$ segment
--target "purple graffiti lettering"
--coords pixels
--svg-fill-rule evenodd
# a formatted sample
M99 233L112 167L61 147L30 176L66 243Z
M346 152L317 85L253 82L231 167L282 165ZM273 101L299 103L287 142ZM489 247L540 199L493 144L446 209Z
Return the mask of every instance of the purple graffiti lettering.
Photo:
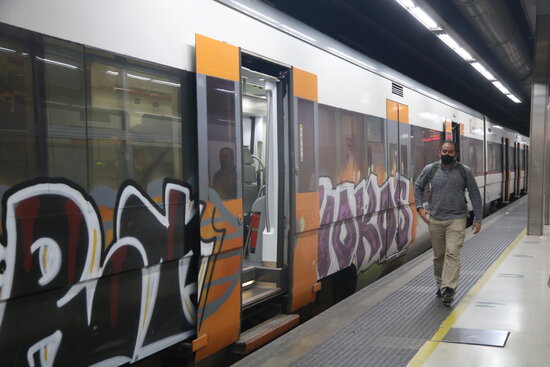
M390 177L383 185L378 185L377 177L372 174L367 178L355 185L346 182L334 187L330 178L320 177L321 207L321 228L319 234L318 251L319 255L318 274L320 278L327 276L353 264L356 266L358 272L363 271L371 265L378 262L382 262L406 248L412 242L413 224L413 212L407 201L411 188L411 183L405 176Z

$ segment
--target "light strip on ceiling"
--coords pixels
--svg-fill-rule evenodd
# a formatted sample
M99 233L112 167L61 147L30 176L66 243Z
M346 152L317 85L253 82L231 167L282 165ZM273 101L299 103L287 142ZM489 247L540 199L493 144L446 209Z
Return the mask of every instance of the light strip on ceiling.
M477 71L494 85L500 91L514 102L518 104L522 102L514 95L496 78L485 67L454 39L440 28L436 21L434 20L412 0L394 0L404 8L412 15L425 27L438 37L443 42L463 59L471 64Z

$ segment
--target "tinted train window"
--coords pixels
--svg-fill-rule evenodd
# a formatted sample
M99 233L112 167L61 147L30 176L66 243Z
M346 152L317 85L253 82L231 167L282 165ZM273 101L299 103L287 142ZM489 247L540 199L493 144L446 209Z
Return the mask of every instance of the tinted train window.
M298 178L298 192L312 192L317 190L318 186L317 178L315 174L315 152L314 109L314 103L308 100L297 98L298 130L298 149L297 154L299 171Z
M319 162L320 176L327 176L331 178L333 184L337 184L339 175L339 166L337 160L337 135L338 125L336 121L336 108L324 105L319 105Z
M340 146L340 159L341 169L340 175L341 181L346 181L357 182L364 177L367 170L366 166L363 162L364 152L364 135L363 126L364 128L363 116L357 113L341 110L341 123Z
M210 185L218 194L222 200L237 199L237 188L241 183L237 176L236 165L236 136L235 105L235 83L231 81L207 76L206 81L208 113L207 129L208 143L209 171Z
M502 171L502 166L501 144L498 143L488 142L488 173L497 173Z
M515 151L514 146L513 148L513 143L509 143L512 144L511 146L508 146L508 161L509 165L508 169L510 170L514 170L515 168Z
M84 46L26 32L19 37L19 33L9 31L0 40L0 158L3 168L0 174L0 195L10 187L25 180L40 176L61 177L76 183L92 194L97 199L98 193L110 193L104 199L112 199L110 205L114 205L116 193L124 180L133 179L153 198L161 201L162 185L164 178L183 179L181 116L182 112L182 72L159 66L133 61L105 52L85 49ZM186 92L186 102L195 95Z
M387 176L386 166L385 137L385 130L384 119L371 116L367 116L366 120L367 122L366 128L367 132L366 164L370 167L370 172L376 174L378 178L378 183L380 184L384 182Z
M462 142L462 157L461 161L470 167L475 176L482 175L484 174L483 159L483 141L473 138L463 137Z
M87 187L87 176L86 153L87 148L86 137L85 94L84 80L85 72L83 47L52 39L47 39L44 48L44 57L36 57L44 72L44 103L47 125L48 176L61 177L67 178L85 188Z
M116 190L125 179L130 178L137 182L151 197L159 197L162 192L162 181L167 177L181 179L181 132L180 83L179 78L162 72L143 67L113 62L99 58L93 58L89 65L90 77L90 103L88 109L88 125L90 172L90 192L105 187Z
M37 138L34 114L32 63L29 49L0 37L0 163L2 167L0 171L0 196L10 187L20 182L33 177L37 176L36 147Z
M436 130L428 129L412 125L411 128L411 136L413 160L413 179L416 180L426 165L436 161L439 159L439 152L441 145L442 132Z

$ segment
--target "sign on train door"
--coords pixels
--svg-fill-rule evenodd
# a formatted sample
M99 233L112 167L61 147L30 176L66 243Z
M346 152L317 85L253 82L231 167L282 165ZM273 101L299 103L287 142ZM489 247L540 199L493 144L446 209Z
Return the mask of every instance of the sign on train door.
M241 129L240 120L240 51L237 47L196 34L197 118L198 136L200 220L200 264L198 284L197 336L193 343L193 349L196 353L196 361L201 360L236 341L239 335L241 311L240 283L242 240L243 235L242 220Z
M408 106L387 99L386 110L388 165L389 181L382 193L381 202L383 203L380 209L385 212L385 223L381 226L385 236L385 242L380 255L380 261L390 260L401 253L414 238L415 225L413 222L417 217L411 214L414 210L414 194L413 189L409 117Z

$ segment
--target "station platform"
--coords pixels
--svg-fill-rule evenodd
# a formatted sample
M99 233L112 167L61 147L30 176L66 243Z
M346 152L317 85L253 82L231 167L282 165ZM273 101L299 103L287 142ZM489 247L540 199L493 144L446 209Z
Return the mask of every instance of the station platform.
M253 366L288 366L299 367L350 366L545 366L550 362L550 324L546 321L550 310L550 225L542 237L526 236L527 216L527 197L523 197L484 220L482 231L474 236L469 229L461 254L460 286L451 307L445 306L435 294L431 251L427 252L236 363L234 367Z

